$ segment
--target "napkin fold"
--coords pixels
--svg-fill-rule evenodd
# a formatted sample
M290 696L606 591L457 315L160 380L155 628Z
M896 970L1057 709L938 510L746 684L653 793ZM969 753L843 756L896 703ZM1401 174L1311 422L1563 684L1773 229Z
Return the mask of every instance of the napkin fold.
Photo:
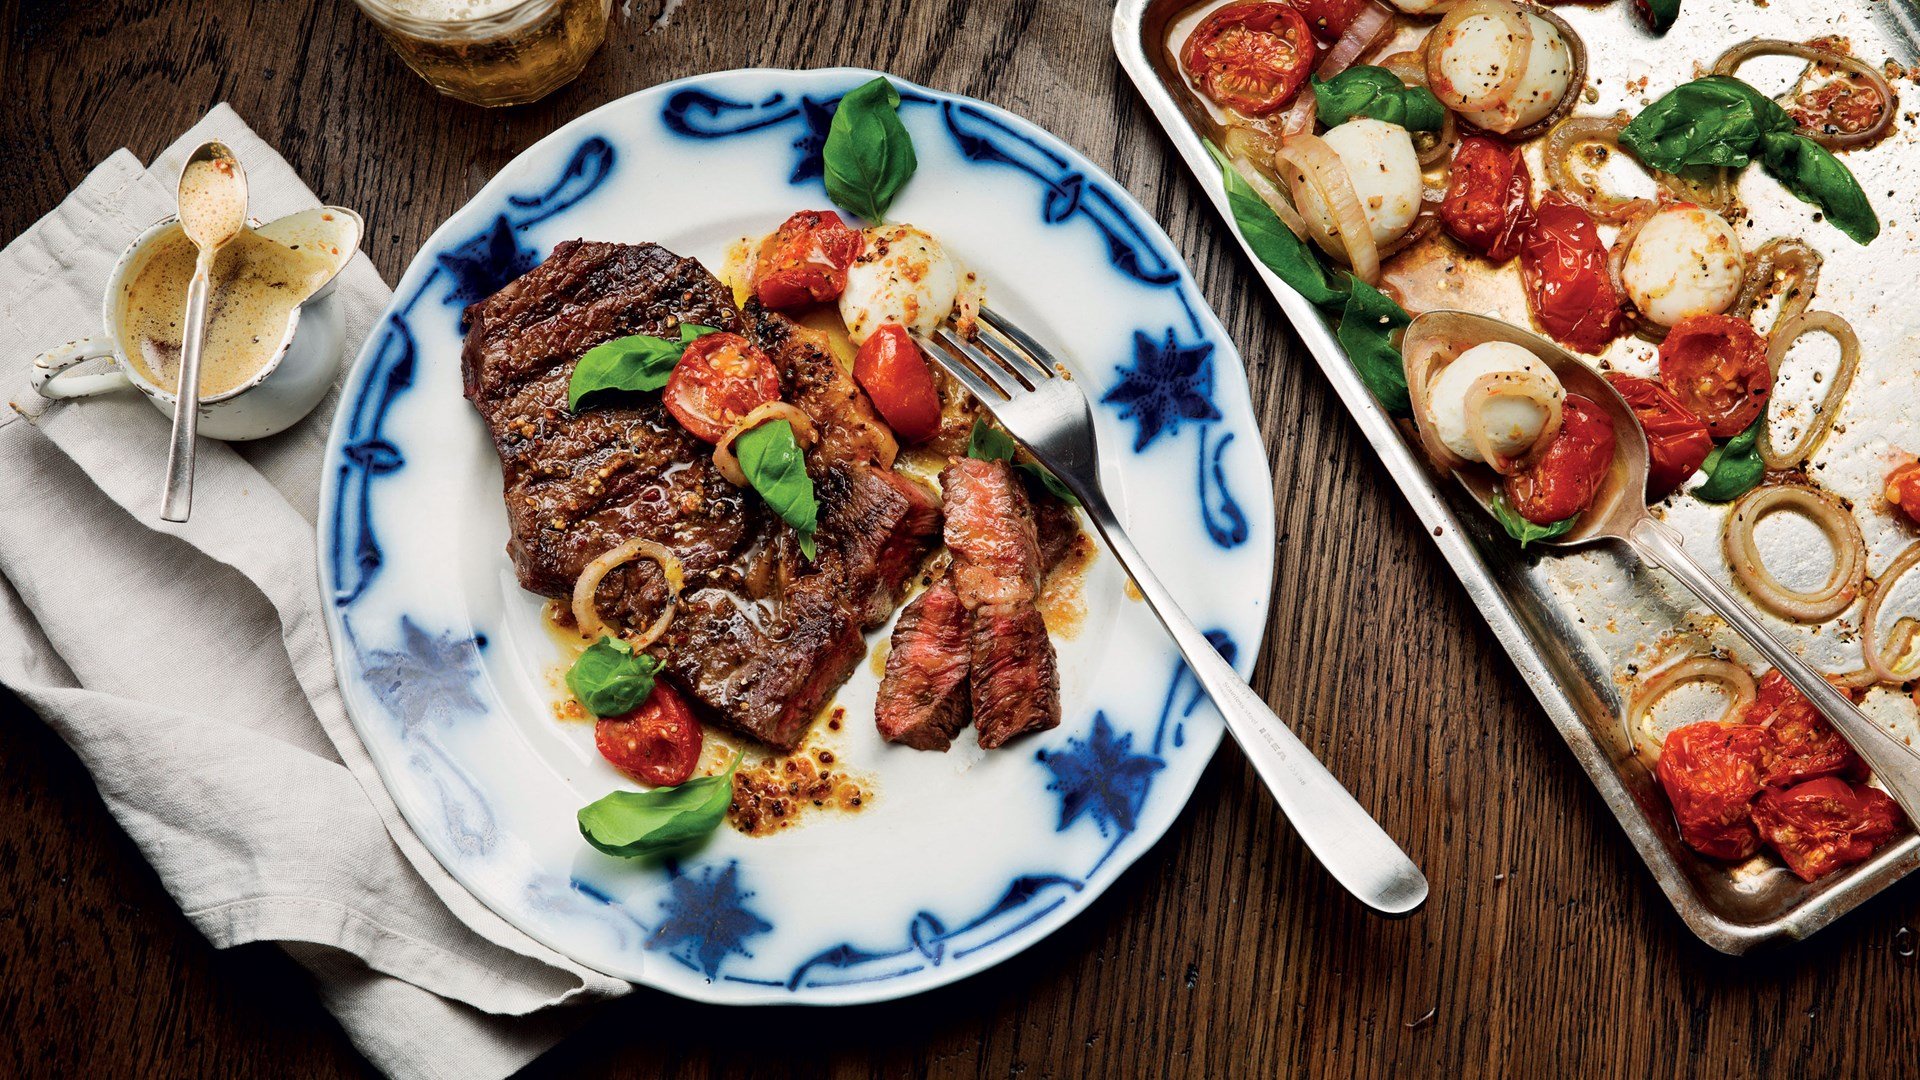
M227 142L247 167L254 216L269 220L319 203L290 167L223 103L145 168L124 148L98 166L62 204L0 251L0 318L9 344L0 358L0 483L0 678L62 736L87 766L106 803L191 920L217 946L274 940L316 976L322 997L358 1048L380 1069L399 1077L500 1077L519 1069L585 1017L577 1007L530 1015L563 1003L625 994L629 984L579 966L527 937L480 904L440 867L402 820L342 707L322 616L314 533L323 446L334 398L284 435L249 443L200 442L192 520L175 526L157 518L170 420L134 390L55 404L30 390L26 375L38 350L98 332L101 297L111 266L138 231L172 211L174 181L190 149L213 137ZM343 306L350 361L391 294L363 252L342 271L333 303ZM377 229L379 208L362 208Z

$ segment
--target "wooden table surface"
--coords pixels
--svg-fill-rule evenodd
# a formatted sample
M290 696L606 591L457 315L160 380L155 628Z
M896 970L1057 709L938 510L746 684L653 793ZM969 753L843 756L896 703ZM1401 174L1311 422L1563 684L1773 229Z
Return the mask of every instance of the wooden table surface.
M1165 224L1247 359L1276 480L1278 583L1256 685L1427 870L1434 898L1421 915L1397 924L1368 917L1315 866L1233 748L1223 748L1173 831L1086 912L1053 938L987 974L909 1001L843 1010L718 1010L643 992L610 1007L530 1070L535 1075L1327 1076L1891 1074L1920 1069L1920 965L1904 927L1920 918L1920 881L1897 886L1803 945L1744 960L1714 954L1687 933L1289 331L1117 67L1100 0L995 0L750 3L746 0L636 0L581 80L533 107L486 113L435 97L346 0L92 4L18 0L0 6L0 238L15 237L118 146L150 158L215 103L226 100L327 199L365 212L368 254L391 281L434 227L521 149L583 111L661 80L734 66L868 65L1005 106L1051 129L1108 169ZM0 724L0 1068L14 1075L339 1076L367 1071L296 965L266 945L216 953L174 907L64 745L9 698L18 721Z

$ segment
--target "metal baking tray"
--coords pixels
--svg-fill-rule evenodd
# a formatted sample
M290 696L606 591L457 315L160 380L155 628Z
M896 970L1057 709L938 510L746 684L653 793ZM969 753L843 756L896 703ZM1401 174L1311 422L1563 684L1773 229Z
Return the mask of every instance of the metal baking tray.
M1658 781L1634 753L1624 707L1637 673L1681 651L1721 650L1757 670L1759 659L1673 582L1642 567L1623 547L1550 555L1522 552L1454 485L1440 480L1362 385L1319 312L1246 251L1253 269L1284 312L1684 922L1709 946L1736 955L1771 940L1804 938L1920 866L1920 837L1908 834L1860 865L1809 885L1763 855L1736 868L1699 858L1680 842ZM1869 249L1856 246L1752 169L1741 179L1742 241L1749 250L1771 235L1803 236L1827 257L1813 305L1848 317L1863 341L1861 368L1832 434L1813 460L1810 474L1859 508L1872 575L1913 537L1886 513L1877 493L1895 448L1920 451L1920 306L1905 297L1920 276L1920 141L1912 115L1920 89L1902 78L1902 117L1886 142L1846 157L1883 219L1883 233ZM1859 57L1911 67L1920 55L1920 10L1909 0L1756 6L1746 0L1685 0L1678 26L1656 40L1633 21L1623 0L1602 6L1562 5L1555 8L1588 45L1590 94L1576 108L1583 115L1637 110L1672 86L1703 73L1726 47L1751 37L1845 37ZM1225 190L1203 143L1209 110L1186 84L1169 41L1223 0L1120 0L1112 24L1117 57L1230 229ZM1857 605L1833 623L1809 629L1764 616L1769 625L1823 671L1858 667ZM1663 511L1694 553L1725 582L1731 580L1719 551L1723 508L1678 496ZM1823 544L1787 526L1757 537L1770 562L1790 581L1796 569L1819 574L1829 562ZM1776 391L1776 423L1784 422L1799 394L1811 403L1827 357L1789 358ZM1920 715L1905 694L1873 690L1863 708L1913 745L1920 745ZM1529 326L1522 295L1515 285L1458 303ZM1787 88L1798 64L1756 61L1740 73L1770 93ZM1605 359L1614 368L1643 374L1654 363L1651 345L1620 343ZM1887 610L1920 611L1903 583Z

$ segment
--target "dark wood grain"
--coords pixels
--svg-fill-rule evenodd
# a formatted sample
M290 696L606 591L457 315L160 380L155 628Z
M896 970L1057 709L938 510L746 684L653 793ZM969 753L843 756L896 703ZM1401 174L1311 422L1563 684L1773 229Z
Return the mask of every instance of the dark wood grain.
M658 26L664 0L637 0L581 80L536 106L494 114L447 103L414 77L345 0L94 4L30 0L0 7L0 236L14 237L120 145L149 158L217 101L228 100L327 199L364 210L372 260L392 280L432 229L517 152L561 123L616 96L670 78L733 66L864 64L986 99L1034 118L1109 168L1167 227L1247 358L1276 477L1278 584L1258 681L1282 715L1408 846L1434 881L1433 901L1418 918L1391 924L1365 916L1313 864L1232 748L1221 751L1173 832L1085 914L1043 944L986 975L910 1001L856 1009L724 1011L644 993L610 1008L531 1070L535 1075L1043 1076L1887 1076L1920 1073L1920 964L1895 933L1920 919L1920 883L1899 885L1807 944L1739 961L1710 952L1682 928L1270 302L1247 285L1246 268L1119 71L1108 46L1108 10L1095 0L688 1ZM365 1069L293 964L269 948L214 952L174 908L60 742L10 700L0 738L0 1069L14 1075L353 1075Z

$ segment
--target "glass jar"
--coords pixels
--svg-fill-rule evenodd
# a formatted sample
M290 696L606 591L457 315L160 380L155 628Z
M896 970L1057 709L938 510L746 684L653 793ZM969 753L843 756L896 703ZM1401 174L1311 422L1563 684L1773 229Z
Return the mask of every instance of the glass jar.
M393 45L408 65L443 94L478 106L503 106L533 102L574 79L604 40L612 0L355 0Z

